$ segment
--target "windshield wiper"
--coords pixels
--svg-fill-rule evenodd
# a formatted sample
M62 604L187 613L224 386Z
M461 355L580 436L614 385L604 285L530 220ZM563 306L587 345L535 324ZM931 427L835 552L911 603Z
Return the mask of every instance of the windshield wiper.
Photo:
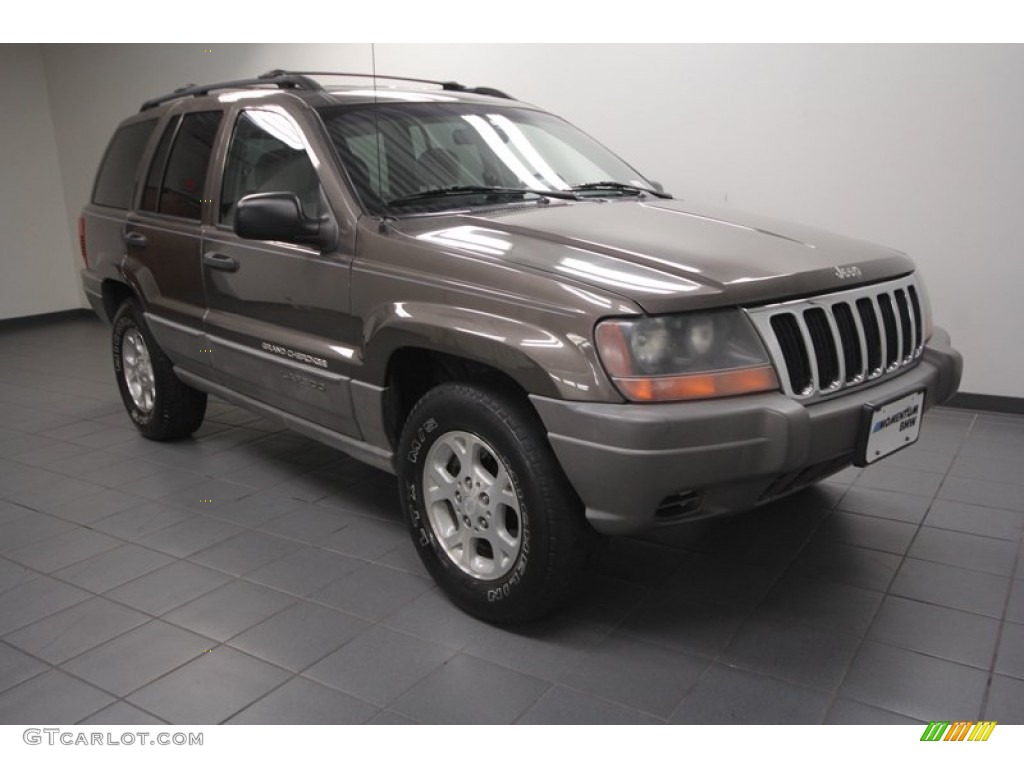
M577 191L606 190L624 192L622 193L632 192L636 194L650 194L660 198L672 199L672 195L649 188L613 181L597 181L572 186L571 191Z
M462 185L433 189L400 197L387 201L386 205L390 207L407 205L432 199L479 194L496 197L535 195L551 198L575 200L579 197L571 190L555 190L492 186Z

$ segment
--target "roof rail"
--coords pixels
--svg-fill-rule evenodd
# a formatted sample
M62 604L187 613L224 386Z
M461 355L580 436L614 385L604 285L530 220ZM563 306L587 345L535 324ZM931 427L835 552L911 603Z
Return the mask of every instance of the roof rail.
M455 81L444 81L416 78L363 73L320 71L306 71L272 70L261 77L270 78L294 76L298 77L317 76L334 76L389 80L436 85L447 91L473 93L507 99L513 99L510 95L500 90L484 86L476 87L469 87Z
M148 100L142 104L140 111L145 111L172 100L184 97L205 95L214 90L220 90L242 88L257 86L275 86L282 89L297 89L319 91L323 90L322 86L314 80L299 73L293 73L277 70L259 77L201 85L190 84L165 95Z

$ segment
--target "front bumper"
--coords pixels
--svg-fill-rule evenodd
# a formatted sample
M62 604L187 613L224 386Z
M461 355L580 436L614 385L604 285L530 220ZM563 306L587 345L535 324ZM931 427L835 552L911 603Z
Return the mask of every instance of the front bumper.
M883 403L924 388L926 410L947 400L957 392L962 370L962 356L950 346L949 334L937 327L918 364L901 375L833 399L805 406L778 392L706 401L658 404L613 404L574 402L531 396L563 469L585 505L587 519L599 532L616 535L638 533L660 524L680 522L747 509L804 487L852 463L865 405Z

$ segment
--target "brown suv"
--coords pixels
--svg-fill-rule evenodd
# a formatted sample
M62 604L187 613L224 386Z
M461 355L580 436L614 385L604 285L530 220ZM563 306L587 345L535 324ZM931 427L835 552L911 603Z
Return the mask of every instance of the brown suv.
M595 533L626 534L756 506L811 484L849 465L866 465L916 440L923 411L955 393L963 364L945 332L933 327L927 297L912 262L901 253L806 228L677 202L618 157L561 119L490 89L435 82L435 87L324 86L309 77L340 74L276 72L251 80L190 87L148 102L114 133L80 224L84 287L95 310L112 323L113 364L128 414L143 434L158 441L188 436L201 424L209 392L398 475L408 529L426 566L454 601L477 616L496 621L526 620L553 608L575 582Z

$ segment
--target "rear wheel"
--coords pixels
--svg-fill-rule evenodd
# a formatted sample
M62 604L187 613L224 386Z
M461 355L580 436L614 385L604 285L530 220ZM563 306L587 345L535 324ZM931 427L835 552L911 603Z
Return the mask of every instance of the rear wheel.
M428 392L415 407L406 422L399 448L398 469L406 519L418 553L435 580L456 604L479 618L500 623L522 622L540 617L562 603L578 584L593 533L586 526L579 501L560 468L535 413L518 397L478 384L446 383Z
M135 425L144 436L153 440L166 441L191 435L201 424L205 414L207 396L180 381L173 371L173 365L157 344L145 323L141 310L136 301L130 299L122 303L113 320L112 335L113 364L120 393L127 412Z

